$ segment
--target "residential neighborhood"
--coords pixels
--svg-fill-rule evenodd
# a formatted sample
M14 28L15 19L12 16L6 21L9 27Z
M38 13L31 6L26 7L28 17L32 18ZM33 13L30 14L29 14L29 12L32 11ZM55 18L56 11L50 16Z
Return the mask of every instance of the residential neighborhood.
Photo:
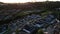
M60 15L60 8L58 7L57 9L55 5L54 7L54 5L60 2L46 2L47 3L46 5L45 2L38 2L35 3L21 4L17 3L19 4L13 4L15 3L11 4L6 3L8 4L1 3L3 4L0 4L0 34L60 34L60 17L59 19ZM51 7L49 4L49 3L51 3ZM41 3L41 5L39 4ZM37 3L38 3L38 4L37 5ZM7 7L7 8L6 9L6 7ZM50 8L49 9L49 7L50 7Z

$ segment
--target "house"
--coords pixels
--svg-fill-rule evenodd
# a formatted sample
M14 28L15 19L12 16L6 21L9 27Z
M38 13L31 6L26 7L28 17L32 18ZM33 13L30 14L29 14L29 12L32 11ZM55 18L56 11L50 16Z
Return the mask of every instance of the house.
M37 28L33 26L29 25L25 25L27 26L24 26L23 31L27 33L31 34L37 30Z
M7 31L8 26L5 24L3 25L1 25L0 28L0 34L2 34Z
M40 27L38 28L43 27L43 24L41 23L35 23L34 26L36 27Z
M42 28L43 27L45 22L41 20L37 20L39 21L35 21L35 23L33 24L35 27Z
M60 34L60 22L56 24L54 28L54 34Z
M51 24L52 22L55 18L53 15L48 15L44 20L46 23Z

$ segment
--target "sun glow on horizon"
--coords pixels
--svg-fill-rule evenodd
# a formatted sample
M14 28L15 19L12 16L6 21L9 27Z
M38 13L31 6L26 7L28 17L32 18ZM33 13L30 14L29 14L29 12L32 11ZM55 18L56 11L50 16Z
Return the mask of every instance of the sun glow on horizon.
M0 0L0 2L9 3L22 3L31 2L31 0Z
M36 2L45 1L47 0L0 0L0 2L9 3L21 3L32 2Z
M0 2L9 3L21 3L32 2L32 0L0 0Z
M46 0L0 0L0 2L7 3L21 3L32 2L37 2L48 1ZM60 0L47 0L50 1L60 1Z

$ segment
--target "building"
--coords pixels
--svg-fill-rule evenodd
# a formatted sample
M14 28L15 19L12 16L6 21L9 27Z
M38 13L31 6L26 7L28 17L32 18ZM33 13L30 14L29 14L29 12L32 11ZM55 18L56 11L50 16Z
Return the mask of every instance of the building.
M32 34L36 32L37 28L33 26L29 25L25 25L27 26L24 26L23 31L29 34Z

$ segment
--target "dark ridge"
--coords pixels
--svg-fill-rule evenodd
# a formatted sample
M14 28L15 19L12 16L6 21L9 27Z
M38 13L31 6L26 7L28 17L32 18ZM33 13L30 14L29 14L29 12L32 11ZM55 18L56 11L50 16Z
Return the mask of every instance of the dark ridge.
M16 4L18 3L12 4L6 4L0 7L0 8L5 9L19 9L26 10L39 9L47 9L52 10L56 8L59 8L60 6L60 2L37 2L33 3L26 3L22 4L20 3Z

